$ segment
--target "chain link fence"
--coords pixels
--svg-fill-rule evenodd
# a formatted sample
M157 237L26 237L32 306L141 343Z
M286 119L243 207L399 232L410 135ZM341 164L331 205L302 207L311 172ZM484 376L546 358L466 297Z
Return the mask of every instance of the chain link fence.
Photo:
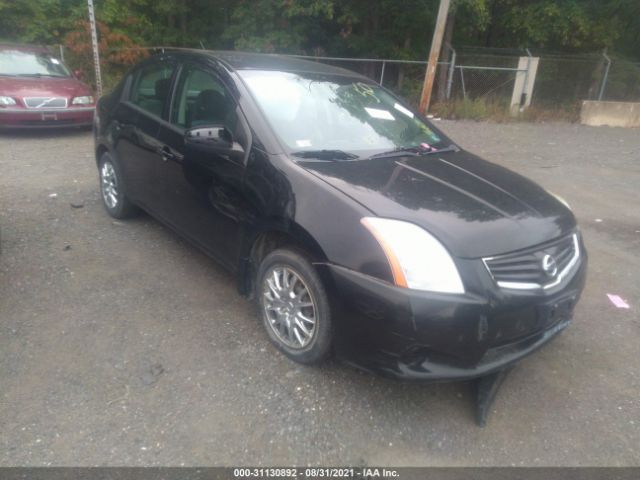
M455 107L461 105L464 112L457 112L462 116L482 116L484 112L474 112L473 110L487 110L487 104L493 110L498 109L508 111L516 76L522 70L518 68L518 57L493 56L489 55L479 56L461 55L448 46L444 56L447 60L438 62L432 94L432 111L445 116L455 116L453 111ZM414 106L418 106L424 78L427 62L380 59L346 59L331 57L302 57L355 71L377 81L397 94Z
M618 101L640 101L640 62L635 63L627 61L613 60L609 69L606 82L603 89L603 100Z
M518 74L527 76L527 67L518 66L521 58L539 58L531 100L532 111L545 113L544 118L553 118L554 113L563 118L577 119L582 100L625 101L640 102L640 64L600 54L582 55L558 55L526 50L504 50L469 48L454 49L447 46L442 56L447 60L439 62L432 97L432 111L445 116L487 117L507 115L512 99L514 87ZM368 59L338 59L324 57L316 60L357 71L383 84L413 104L418 104L427 62Z
M582 100L640 101L640 64L601 54L583 55L558 55L519 49L489 49L470 47L453 48L447 44L444 48L436 73L432 97L432 110L435 114L450 117L465 117L478 118L508 115L518 74L527 76L527 62L521 63L521 58L539 58L531 99L531 110L547 112L547 118L553 118L554 112L564 118L577 119ZM391 59L321 57L317 56L295 56L333 65L357 72L372 79L393 91L411 104L418 105L426 68L427 62ZM100 53L105 88L107 92L131 66L149 55L173 47L148 47L136 49L111 49ZM79 55L67 48L51 46L52 54L63 57L72 69L79 69L84 72L86 81L96 85L91 60L87 55Z

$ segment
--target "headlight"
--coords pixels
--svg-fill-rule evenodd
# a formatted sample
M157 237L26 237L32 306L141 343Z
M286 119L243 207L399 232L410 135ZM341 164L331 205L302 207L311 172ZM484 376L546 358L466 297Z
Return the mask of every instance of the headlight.
M0 106L7 106L16 105L16 101L11 97L5 96L0 96Z
M396 220L373 217L365 217L360 221L374 236L387 256L393 275L396 286L420 290L448 293L464 293L464 287L457 269L449 253L439 241L423 229L412 223Z
M95 99L91 96L81 96L79 97L75 97L72 102L72 104L77 105L82 105L93 104Z

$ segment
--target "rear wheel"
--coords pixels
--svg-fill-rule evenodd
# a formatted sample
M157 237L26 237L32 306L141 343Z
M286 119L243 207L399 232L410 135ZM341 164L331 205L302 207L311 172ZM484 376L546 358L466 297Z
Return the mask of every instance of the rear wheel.
M267 332L271 340L283 353L296 362L307 364L319 363L327 357L330 351L332 336L332 324L330 307L326 291L315 269L303 254L289 249L278 249L267 255L260 264L256 285L256 293L260 314Z
M109 153L104 153L101 157L99 163L100 186L103 203L108 213L113 217L119 219L127 218L137 213L137 208L128 199L125 194L122 175L119 166Z

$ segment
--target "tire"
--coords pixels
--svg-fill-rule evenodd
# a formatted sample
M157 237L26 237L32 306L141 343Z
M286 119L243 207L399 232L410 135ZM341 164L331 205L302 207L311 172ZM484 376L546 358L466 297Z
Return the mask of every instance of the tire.
M257 304L262 322L272 343L290 359L303 364L318 364L327 358L331 350L333 329L330 304L326 290L314 268L306 257L300 252L289 249L277 249L266 256L259 266L255 290Z
M138 211L137 207L129 201L125 193L122 172L119 165L109 153L105 152L101 157L99 161L99 174L101 198L104 206L109 215L117 219L124 219L135 215Z

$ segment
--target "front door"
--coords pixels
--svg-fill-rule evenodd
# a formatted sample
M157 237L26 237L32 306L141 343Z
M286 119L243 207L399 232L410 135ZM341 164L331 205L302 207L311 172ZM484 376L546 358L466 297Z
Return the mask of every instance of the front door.
M234 269L237 264L239 249L238 237L240 225L246 218L247 211L243 196L244 152L248 151L248 127L234 99L222 81L205 66L185 64L180 72L172 106L170 122L162 124L159 137L164 151L164 161L162 165L163 189L162 215L168 222L206 250L229 268ZM233 153L190 148L185 143L185 131L197 127L223 127L227 129L237 147Z
M161 61L142 67L134 76L129 96L118 108L117 127L121 139L118 143L116 149L123 170L128 196L135 202L152 211L156 211L159 194L158 169L161 161L160 144L158 137L162 117L168 108L168 103L173 73L175 69L174 64Z

